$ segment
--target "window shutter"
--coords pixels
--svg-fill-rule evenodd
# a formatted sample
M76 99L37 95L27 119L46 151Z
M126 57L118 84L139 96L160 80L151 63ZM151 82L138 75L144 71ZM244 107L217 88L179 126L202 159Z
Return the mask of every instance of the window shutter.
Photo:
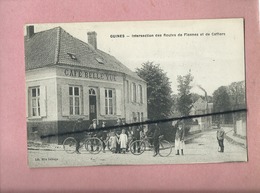
M69 116L69 85L62 85L62 116Z
M122 111L121 112L122 107L121 92L121 90L120 89L116 89L116 111L117 115L121 115Z
M83 114L85 115L89 115L89 88L87 87L83 87Z
M29 94L30 89L28 88L26 88L26 97L25 95L26 99L25 97L26 105L26 117L29 117L29 107L30 109L29 104L29 100L30 92Z
M105 89L104 88L100 88L100 113L101 115L105 115Z
M46 105L47 107L46 103L47 105L46 100L46 86L40 86L40 116L42 117L46 117L47 115L47 109Z

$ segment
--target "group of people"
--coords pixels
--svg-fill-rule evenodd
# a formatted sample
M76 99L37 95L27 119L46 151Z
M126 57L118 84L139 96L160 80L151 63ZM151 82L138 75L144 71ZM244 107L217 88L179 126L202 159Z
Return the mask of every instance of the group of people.
M152 124L148 126L147 132L144 132L142 125L137 125L130 127L124 127L126 124L125 119L118 118L117 122L115 126L116 128L111 131L102 130L98 130L99 126L96 119L93 119L92 124L89 126L88 131L92 131L92 133L102 141L103 153L105 151L107 145L107 140L113 153L122 153L124 154L129 151L130 146L130 142L133 142L141 139L146 136L151 139L150 143L153 145L154 151L154 157L159 154L159 139L161 135L161 130L157 123ZM185 136L185 129L183 121L173 122L173 126L176 128L175 139L175 147L176 155L184 155L184 150L185 144L184 140ZM217 139L219 146L219 152L224 152L224 137L225 133L218 123ZM135 152L140 152L140 147L138 143L134 143L133 150ZM101 128L106 128L106 122L102 120ZM79 141L76 148L76 152L79 153ZM134 122L136 122L136 118L134 118Z
M128 127L124 127L124 125L126 125L125 119L120 118L119 117L115 126L115 129L107 131L105 130L99 129L101 128L105 128L106 126L106 122L102 121L101 127L98 123L96 119L93 119L91 124L88 129L92 134L92 136L94 136L98 138L102 141L102 148L104 153L108 143L110 147L109 147L113 153L121 153L125 154L129 149L130 142L133 141L140 140L144 134L144 132L142 126L137 125L137 126ZM78 140L76 148L76 152L79 153L79 142ZM140 151L139 147L134 147L134 151ZM134 122L136 122L136 118L134 118ZM93 148L92 145L91 148Z

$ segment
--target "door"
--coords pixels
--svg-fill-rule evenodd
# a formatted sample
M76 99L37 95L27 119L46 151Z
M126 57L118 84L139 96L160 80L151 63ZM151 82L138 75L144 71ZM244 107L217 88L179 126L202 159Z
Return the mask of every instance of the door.
M97 119L97 112L96 97L96 93L94 89L92 87L89 91L89 111L90 121L94 120L92 119Z

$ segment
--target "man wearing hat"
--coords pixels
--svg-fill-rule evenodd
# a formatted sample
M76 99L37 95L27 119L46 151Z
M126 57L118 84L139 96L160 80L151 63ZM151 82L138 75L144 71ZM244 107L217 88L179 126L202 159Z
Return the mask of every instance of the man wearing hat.
M121 133L122 128L120 127L115 129L115 133L119 141L119 137ZM116 149L115 153L121 153L120 144L118 143L117 142ZM115 126L121 126L122 124L122 120L123 119L119 118L118 117L117 122Z
M97 124L97 119L93 119L92 122L93 123L89 126L88 130L91 131L92 135L91 134L92 137L97 134L98 130L97 132L98 125ZM91 143L91 151L93 151L93 146Z
M224 152L224 139L225 133L223 129L220 125L219 122L217 126L218 128L217 133L217 137L218 143L220 150L219 148L219 152Z
M158 155L159 153L159 142L160 132L160 128L157 123L154 123L152 126L154 127L153 138L152 136L153 140L154 150L154 155L153 155L154 157Z
M133 139L133 142L139 140L140 140L141 136L140 135L140 127L137 125L133 126L132 125L133 137L132 135ZM137 143L134 143L134 147L132 148L134 148L134 152L136 152L136 149L138 153L140 152L140 148L139 145L141 144ZM137 123L137 119L135 116L133 119L134 124L136 121ZM137 144L137 148L136 146Z

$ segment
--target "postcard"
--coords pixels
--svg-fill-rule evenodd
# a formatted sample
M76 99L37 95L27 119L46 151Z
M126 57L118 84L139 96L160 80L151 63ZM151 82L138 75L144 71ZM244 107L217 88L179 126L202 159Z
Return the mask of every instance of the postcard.
M29 24L24 27L26 90L26 104L28 163L31 168L44 167L53 167L109 165L179 164L242 162L247 162L246 119L246 92L244 46L244 20L240 18L230 19L146 21L76 23Z

